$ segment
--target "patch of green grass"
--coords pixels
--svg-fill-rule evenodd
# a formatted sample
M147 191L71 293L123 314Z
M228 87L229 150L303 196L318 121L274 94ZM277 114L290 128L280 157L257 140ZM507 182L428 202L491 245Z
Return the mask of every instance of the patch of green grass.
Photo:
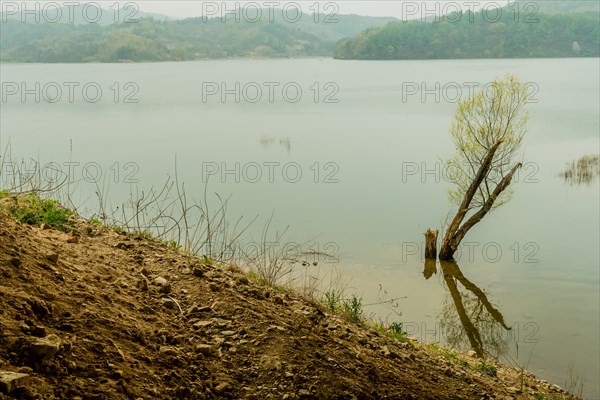
M173 240L169 241L165 240L160 240L160 242L171 250L178 253L182 253L183 252L183 248L179 245L177 241Z
M139 237L143 239L152 239L153 237L153 235L147 230L143 230L139 231L134 231L133 234L134 235Z
M535 393L534 396L535 400L564 400L564 397L550 396L545 395L540 393Z
M7 210L20 222L39 227L43 223L53 228L67 233L73 229L76 212L68 209L60 205L58 201L50 199L43 199L36 195L32 194L26 196L12 197L4 191L0 196L5 198L10 196L14 201Z
M91 218L90 218L89 222L92 224L97 226L101 226L102 224L102 222L97 218L93 217Z
M117 225L112 225L114 226L110 226L110 230L111 229L115 232L120 234L125 232L123 228Z
M381 321L373 321L372 324L372 328L381 335L385 336L401 341L407 341L407 333L403 329L402 323L397 322L393 322L387 326L385 322Z
M331 290L326 292L325 292L321 302L325 307L326 311L331 313L340 315L350 321L358 324L363 323L365 319L364 316L363 299L354 294L348 299L342 299L341 291Z
M289 294L291 293L290 289L286 287L273 284L267 280L263 278L261 278L258 274L253 271L249 271L246 275L249 280L254 283L258 285L268 287L274 290L279 293L284 294ZM227 270L231 270L232 267L229 265L224 268ZM235 266L233 267L235 270L239 270L243 272L239 267ZM218 268L221 264L217 264Z
M487 363L485 360L480 360L480 361L474 368L479 371L488 375L495 377L497 376L497 367L492 364Z
M466 360L461 353L454 349L448 350L442 347L435 343L429 345L430 349L439 353L445 358L455 364L465 367L469 368L470 364Z

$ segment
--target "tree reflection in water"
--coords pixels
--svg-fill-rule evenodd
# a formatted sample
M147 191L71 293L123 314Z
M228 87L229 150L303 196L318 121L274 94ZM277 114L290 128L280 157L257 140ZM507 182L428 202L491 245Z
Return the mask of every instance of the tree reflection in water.
M506 323L503 316L496 306L491 303L486 293L476 285L465 277L456 262L450 261L440 261L441 270L443 279L449 291L450 296L444 303L441 313L440 325L447 344L454 348L463 350L470 349L474 350L478 356L497 358L508 353L510 343L512 336L511 328ZM425 265L423 273L427 279L437 272L434 260L429 260Z

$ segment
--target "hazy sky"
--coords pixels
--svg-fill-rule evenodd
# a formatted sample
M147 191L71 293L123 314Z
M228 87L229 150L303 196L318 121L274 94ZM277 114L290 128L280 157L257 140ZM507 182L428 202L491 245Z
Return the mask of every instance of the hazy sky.
M330 14L336 12L340 14L354 14L376 16L392 16L402 19L412 19L412 17L434 12L453 11L457 9L478 9L483 6L488 7L498 7L506 4L509 0L489 1L491 0L479 1L460 0L456 1L402 1L398 0L380 1L365 0L319 1L304 0L296 1L272 1L266 0L254 1L157 1L148 0L135 2L142 11L159 13L175 17L189 17L200 16L204 13L213 13L225 11L235 8L236 4L249 9L257 5L263 8L280 8L299 5L302 11L311 14L317 9L324 14Z
M507 4L508 0L484 0L480 1L462 0L454 1L450 0L428 1L390 0L386 1L374 0L343 0L339 1L315 0L306 0L290 1L286 0L230 1L201 1L197 0L177 1L144 0L140 1L129 1L101 0L92 1L86 0L43 0L39 1L25 1L29 8L33 4L43 7L48 4L63 6L69 3L95 3L106 9L114 9L116 3L122 7L128 4L143 12L158 13L177 18L196 17L206 14L210 16L222 15L220 13L230 11L237 6L248 13L249 18L254 18L256 8L270 8L299 7L302 13L311 14L315 11L328 15L335 14L353 14L375 16L391 16L401 19L425 18L435 13L439 15L459 10L479 9L483 7L491 9ZM21 5L23 1L12 1L2 0L4 10L5 4L10 3ZM293 17L291 8L289 15Z

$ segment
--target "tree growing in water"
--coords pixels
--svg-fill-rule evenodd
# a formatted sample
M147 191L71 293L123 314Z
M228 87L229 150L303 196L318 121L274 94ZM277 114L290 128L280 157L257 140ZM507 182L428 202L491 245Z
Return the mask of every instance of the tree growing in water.
M515 75L508 75L502 80L496 80L471 97L460 101L451 128L451 134L457 150L456 154L446 162L447 177L453 185L449 192L450 199L459 207L445 233L439 255L440 260L451 260L460 243L470 229L482 219L487 213L505 203L510 199L512 193L508 188L514 175L523 164L514 161L526 130L528 114L524 108L531 98L528 84L519 83Z

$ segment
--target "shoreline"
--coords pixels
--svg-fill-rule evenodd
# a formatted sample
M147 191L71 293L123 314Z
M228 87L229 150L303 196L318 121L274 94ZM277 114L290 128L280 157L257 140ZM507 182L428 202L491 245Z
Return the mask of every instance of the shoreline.
M1 266L0 303L4 312L0 319L0 399L71 399L76 395L87 398L93 394L119 399L225 398L264 399L269 394L288 399L316 398L465 399L575 399L558 386L534 378L533 374L496 362L391 334L389 329L378 330L366 320L352 320L347 313L333 313L315 298L308 298L292 288L266 284L236 265L223 265L213 260L186 255L172 246L141 233L129 234L77 217L68 233L44 223L40 226L21 223L6 211L15 206L4 197L0 207L0 248Z

